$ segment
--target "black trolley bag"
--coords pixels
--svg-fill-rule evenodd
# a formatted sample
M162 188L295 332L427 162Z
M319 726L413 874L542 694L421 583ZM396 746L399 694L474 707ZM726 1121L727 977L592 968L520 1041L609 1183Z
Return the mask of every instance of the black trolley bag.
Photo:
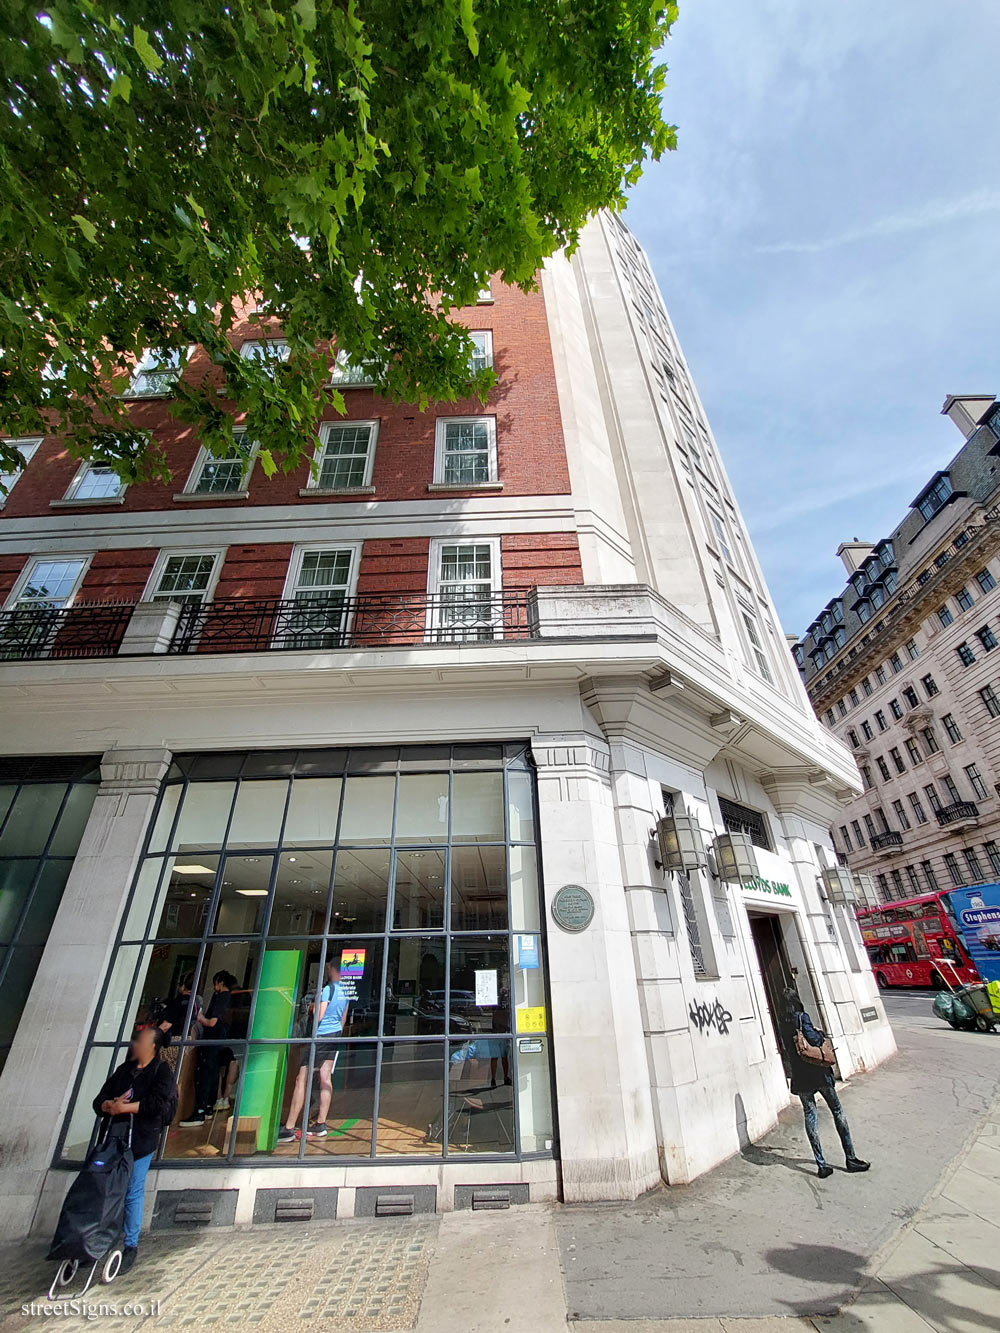
M46 1259L95 1264L120 1241L123 1229L125 1202L133 1164L131 1116L127 1129L113 1134L111 1119L87 1155L86 1163L66 1195L48 1254Z

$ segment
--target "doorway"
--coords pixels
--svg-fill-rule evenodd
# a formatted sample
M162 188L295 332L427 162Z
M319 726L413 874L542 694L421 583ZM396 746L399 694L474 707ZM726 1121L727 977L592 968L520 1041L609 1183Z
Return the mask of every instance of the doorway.
M777 915L750 911L748 915L754 944L762 974L771 1022L777 1049L782 1050L780 1026L784 1013L783 991L788 987L798 988L798 977L788 958L781 921Z

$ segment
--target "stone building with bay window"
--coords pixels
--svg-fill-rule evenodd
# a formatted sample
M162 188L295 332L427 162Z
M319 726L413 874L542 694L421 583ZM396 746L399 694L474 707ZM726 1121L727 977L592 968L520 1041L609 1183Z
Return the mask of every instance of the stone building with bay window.
M135 370L133 414L163 444L175 480L121 487L114 476L75 464L58 438L22 441L24 463L0 512L0 884L2 1039L0 1162L7 1235L47 1229L95 1127L90 1101L135 1028L182 999L173 1053L182 1103L155 1156L148 1197L152 1225L272 1221L279 1206L313 1217L469 1206L483 1190L492 1201L618 1199L694 1178L768 1130L789 1098L774 1030L780 988L794 981L833 1038L843 1075L871 1068L894 1050L853 917L830 877L832 810L858 786L852 759L811 713L680 348L642 250L617 217L589 223L573 258L555 257L529 294L495 284L462 318L500 382L488 401L417 409L388 403L363 372L330 355L348 413L326 412L313 471L265 480L250 441L227 460L210 459L167 410L178 368L154 351ZM323 1135L279 1138L299 1069L313 1093L320 1045L311 1008L332 960L349 995ZM228 1029L219 1039L192 1022L220 974L230 987ZM192 1117L194 1071L213 1050L217 1080L210 1114ZM247 355L281 355L280 328L247 323ZM183 374L219 374L197 351Z

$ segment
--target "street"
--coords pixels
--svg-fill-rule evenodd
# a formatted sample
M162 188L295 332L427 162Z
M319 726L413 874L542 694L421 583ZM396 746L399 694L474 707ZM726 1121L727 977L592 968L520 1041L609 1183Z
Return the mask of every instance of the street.
M859 1152L873 1161L870 1174L817 1179L797 1107L790 1107L773 1134L686 1188L659 1189L628 1205L530 1206L505 1213L456 1213L425 1217L255 1227L249 1232L205 1230L143 1238L138 1268L109 1288L96 1288L94 1300L160 1301L160 1315L110 1318L114 1328L305 1329L321 1320L353 1332L414 1329L419 1333L484 1333L562 1329L567 1321L594 1325L594 1333L638 1321L704 1318L711 1333L729 1325L727 1317L819 1316L816 1326L790 1319L788 1330L818 1327L867 1285L882 1256L964 1148L997 1094L1000 1036L955 1032L932 1016L930 992L883 995L899 1044L899 1056L880 1069L843 1086L842 1097ZM965 1295L944 1299L966 1268L953 1260L955 1235L975 1254L982 1309L1000 1308L996 1267L978 1210L991 1211L1000 1189L995 1147L979 1146L964 1186L944 1202L945 1213L910 1241L933 1256L921 1299L937 1312L929 1326L958 1333L997 1328L997 1316L960 1308ZM0 1331L42 1326L42 1317L20 1314L22 1302L41 1298L51 1274L40 1241L8 1249L0 1275ZM832 1122L823 1106L819 1124L831 1163L839 1164ZM835 1317L829 1327L846 1331L881 1327L852 1315ZM58 1321L66 1329L92 1327L83 1317ZM1000 1134L995 1112L987 1132Z

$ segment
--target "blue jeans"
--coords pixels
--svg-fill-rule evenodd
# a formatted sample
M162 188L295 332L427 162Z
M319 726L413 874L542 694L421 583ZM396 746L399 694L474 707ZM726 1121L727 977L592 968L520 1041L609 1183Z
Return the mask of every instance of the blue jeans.
M135 1159L125 1200L124 1223L125 1246L136 1247L138 1243L143 1214L144 1198L146 1179L153 1152Z
M826 1101L831 1111L847 1160L852 1161L856 1159L848 1124L840 1101L836 1091L832 1075L828 1074L825 1083L819 1090L820 1094ZM805 1128L818 1167L826 1166L818 1131L815 1093L800 1093L799 1097L803 1107Z

